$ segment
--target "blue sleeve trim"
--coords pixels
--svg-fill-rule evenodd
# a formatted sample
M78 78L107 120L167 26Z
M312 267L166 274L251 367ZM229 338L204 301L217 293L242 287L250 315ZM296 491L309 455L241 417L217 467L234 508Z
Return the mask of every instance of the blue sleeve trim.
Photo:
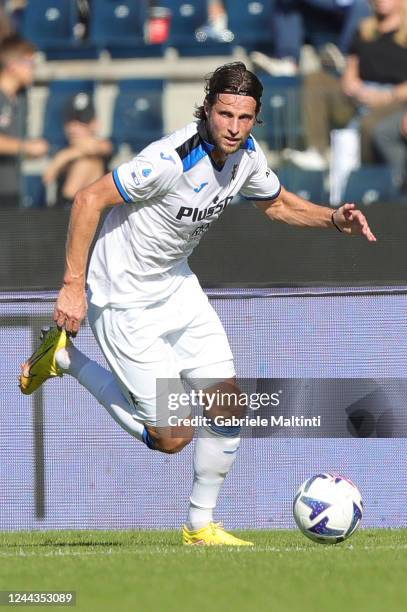
M115 185L118 191L125 202L129 203L133 202L132 201L127 194L121 184L118 174L117 168L115 169L114 169L112 174Z
M279 195L281 191L281 184L278 190L274 195L266 197L247 197L242 194L241 194L244 199L251 201L266 201L276 199Z
M154 441L151 437L147 429L144 427L142 435L142 440L146 446L150 449L154 450Z

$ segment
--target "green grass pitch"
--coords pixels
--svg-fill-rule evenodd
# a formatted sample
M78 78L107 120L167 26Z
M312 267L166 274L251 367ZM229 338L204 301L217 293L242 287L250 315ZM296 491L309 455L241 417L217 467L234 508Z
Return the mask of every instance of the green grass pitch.
M296 531L247 531L239 533L255 542L255 548L225 548L183 547L180 542L180 533L173 531L96 531L26 532L0 533L0 590L76 590L77 605L66 609L90 611L176 611L201 612L269 610L273 612L337 612L399 612L407 610L407 530L361 530L346 542L333 546L314 544ZM47 606L41 609L64 609L59 606Z

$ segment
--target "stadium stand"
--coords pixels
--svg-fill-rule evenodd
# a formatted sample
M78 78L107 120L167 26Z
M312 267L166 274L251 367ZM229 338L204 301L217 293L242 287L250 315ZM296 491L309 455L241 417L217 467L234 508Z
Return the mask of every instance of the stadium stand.
M229 55L232 51L231 45L227 42L221 42L209 39L197 40L196 33L207 20L207 0L193 0L189 2L184 2L177 0L160 0L160 5L171 11L171 19L170 34L167 42L167 46L175 48L180 56L225 55Z
M264 89L262 101L261 118L264 122L256 127L255 133L257 138L267 143L270 149L277 151L281 150L285 147L297 146L301 142L303 130L301 113L300 96L301 78L296 76L290 77L273 77L269 75L259 75L263 83Z
M139 151L152 141L161 137L164 131L163 120L162 101L164 81L160 79L130 79L119 81L119 91L114 104L113 123L111 139L116 150L123 143L128 144L135 152Z
M170 44L175 46L179 43L188 43L194 36L195 30L205 22L207 18L207 4L206 0L193 0L190 2L184 2L177 0L162 0L161 5L171 11L171 21Z
M291 164L285 164L278 169L277 173L282 185L299 196L316 203L325 204L328 202L328 194L325 188L327 173L320 171L315 171L303 170Z
M314 7L309 7L305 5L302 8L304 15L304 27L306 34L305 38L317 49L328 43L333 43L338 44L340 37L341 23L342 19L339 10L336 14L333 10L330 14Z
M154 57L163 55L164 49L163 45L152 45L145 42L144 30L148 15L148 3L144 0L139 1L125 0L118 2L114 0L99 0L92 4L90 24L90 41L99 52L107 49L112 58L137 57Z
M343 198L343 202L358 202L365 205L373 204L377 202L393 201L397 196L393 183L390 168L386 165L373 164L371 165L364 165L350 173L346 186Z
M239 2L232 0L225 0L225 5L228 16L228 28L234 33L234 44L240 45L245 47L246 51L260 50L266 52L271 52L273 47L272 24L274 1L270 0L255 1L251 0L239 0Z
M56 59L83 59L96 57L96 51L85 41L76 37L76 26L79 21L78 5L70 0L32 0L27 2L22 17L22 35L29 40L33 41L49 60Z
M66 145L62 117L68 98L82 90L92 93L97 82L98 114L102 119L103 136L111 136L116 154L124 143L136 152L163 134L179 127L181 118L192 113L191 109L202 94L202 77L216 66L228 60L227 56L233 53L233 59L243 59L250 69L249 55L254 48L271 53L273 48L272 24L276 0L223 0L228 19L227 27L234 37L229 43L208 37L204 42L197 41L197 32L209 22L207 0L161 0L157 2L122 0L99 0L89 3L88 40L79 39L74 31L80 17L76 0L28 0L22 21L24 35L35 42L46 55L46 60L38 63L36 77L39 90L49 86L49 93L32 115L37 119L41 116L36 134L42 135L51 143L51 153ZM268 150L270 165L278 171L284 184L291 190L315 201L327 202L327 195L324 189L325 174L293 167L284 149L304 149L303 121L300 94L303 76L278 77L258 71L264 86L264 92L261 117L264 123L255 127L255 135ZM389 186L387 166L362 166L350 176L345 194L346 198L367 203L394 197L394 190ZM149 21L152 16L151 7L158 6L171 12L169 39L161 44L148 44ZM25 189L28 195L24 200L24 206L36 206L41 190L29 169ZM308 33L311 38L321 25L317 19ZM329 32L322 30L322 38ZM61 69L65 80L60 80Z
M37 174L25 174L22 178L23 186L22 184L23 194L22 204L24 208L42 208L46 206L46 192L44 184L42 180L42 176Z
M58 80L52 82L49 87L49 92L44 113L44 120L43 137L51 144L51 152L66 145L66 138L64 132L64 112L68 103L75 94L83 92L93 95L94 91L94 81L90 80Z

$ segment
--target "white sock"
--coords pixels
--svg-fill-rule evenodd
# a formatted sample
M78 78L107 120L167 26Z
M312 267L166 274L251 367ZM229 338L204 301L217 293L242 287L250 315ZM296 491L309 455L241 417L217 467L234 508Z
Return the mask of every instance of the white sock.
M58 364L66 373L71 375L95 397L101 405L105 407L109 413L120 426L126 431L143 442L144 424L134 418L135 410L122 393L120 387L111 372L107 370L94 361L91 360L72 345L66 349L60 349L56 355L56 360Z
M215 434L210 429L204 429L196 441L194 457L194 478L188 516L188 527L193 530L197 530L209 524L213 519L213 510L216 506L217 498L226 476L229 472L235 460L240 442L240 437L226 437Z
M87 364L90 361L88 357L79 351L74 345L71 345L67 348L63 348L58 351L56 355L56 361L59 367L65 371L65 373L69 374L76 378L77 378L83 366Z

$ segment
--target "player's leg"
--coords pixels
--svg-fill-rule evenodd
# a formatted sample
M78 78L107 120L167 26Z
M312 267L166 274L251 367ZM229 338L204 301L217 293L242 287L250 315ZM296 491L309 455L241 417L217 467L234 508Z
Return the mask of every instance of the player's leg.
M71 375L94 396L101 405L105 407L114 420L127 432L146 444L149 448L170 454L176 453L183 449L191 440L193 436L193 428L180 425L177 432L167 428L150 425L146 425L144 417L139 414L139 402L134 394L125 389L111 372L96 362L88 358L72 344L66 349L60 350L55 358L64 373ZM150 379L155 381L154 376Z
M203 389L206 397L219 398L216 402L210 402L211 406L205 413L210 424L206 427L201 427L196 441L194 457L194 477L190 500L187 523L183 531L185 544L207 544L250 545L251 543L239 539L227 533L218 525L214 522L213 515L222 486L236 459L240 443L240 426L218 424L216 417L222 417L226 420L233 416L240 418L244 415L239 402L240 390L234 378L230 378ZM198 368L188 373L193 377L189 381L195 380L195 388L202 388L200 381L201 377L207 380L210 372L218 374L224 370L233 370L233 362L229 361L225 363L215 364L209 367ZM225 396L229 399L225 405L220 399Z
M173 427L155 427L151 425L145 425L149 437L148 444L150 448L168 454L174 454L179 452L192 441L194 432L194 428L188 425L178 425L175 432Z
M64 330L56 328L43 329L40 346L33 354L21 367L21 374L19 379L21 392L27 395L34 393L48 378L69 374L76 378L108 411L111 415L126 431L140 440L147 443L148 432L145 428L143 422L135 418L135 410L131 403L125 398L117 381L111 372L90 359L75 347Z
M70 343L70 347L57 351L56 360L63 373L73 376L82 386L86 388L124 430L139 440L146 443L147 432L142 421L136 418L136 412L135 408L124 395L121 388L112 372L108 370L79 351L74 345Z
M238 427L228 427L220 428L215 425L214 417L222 413L218 406L214 406L212 410L204 413L211 425L207 427L201 427L198 432L195 449L194 462L194 478L188 514L188 527L192 530L198 530L213 522L213 512L215 508L220 490L227 475L230 471L235 461L240 443L240 432ZM204 388L204 393L210 396L215 396L216 392L240 393L233 378L231 378L218 385ZM194 370L194 375L198 374L198 370ZM233 367L232 362L226 366ZM204 370L205 377L209 371ZM225 364L219 364L221 368ZM199 384L194 387L199 388Z
M170 359L165 359L165 347L160 345L155 347L156 363L151 350L149 360L138 364L126 356L126 347L116 351L115 342L109 342L109 332L115 340L117 335L131 339L132 333L124 327L120 317L116 317L106 309L99 309L90 305L88 317L96 337L109 364L115 374L90 359L75 347L65 332L54 328L45 332L40 346L22 366L20 381L21 392L28 395L32 393L49 378L69 374L88 390L109 413L123 429L144 443L150 448L170 453L178 452L192 439L193 429L180 426L180 435L173 428L170 437L165 429L156 427L155 410L156 376L173 377L177 374L171 367L172 363ZM140 343L140 338L134 338L135 346ZM131 353L131 345L127 352Z
M80 373L76 373L76 379L95 395L95 377L100 380L102 391L97 397L117 422L126 430L133 434L134 427L142 425L142 439L149 448L170 454L178 452L193 438L193 429L182 424L170 430L157 414L157 379L174 379L179 381L179 373L175 364L172 349L161 336L161 325L167 322L169 316L159 307L148 309L141 308L121 309L99 308L90 303L88 311L88 320L97 341L113 373L106 378L105 369L93 362L82 368ZM100 368L100 376L96 369ZM118 400L119 394L121 398L120 404Z
M195 389L205 389L205 393L228 393L238 399L240 392L235 380L235 372L232 353L223 326L196 279L192 278L186 286L184 312L191 313L191 304L195 305L193 315L182 333L173 335L172 343L180 364L181 375ZM240 434L239 427L216 426L213 420L211 426L199 429L194 452L194 477L187 522L183 534L185 544L217 544L244 545L247 543L227 533L213 522L213 514L221 488L235 461L240 443ZM225 406L215 402L205 416L214 417L219 415L228 416L242 416L241 408L238 402Z
M146 444L149 448L170 454L178 452L192 440L193 432L192 428L180 426L178 432L170 432L165 428L145 424L145 419L138 413L139 407L135 395L124 388L111 372L94 361L88 358L72 344L66 349L58 352L56 359L64 373L71 375L94 396L101 405L105 407L114 420L127 432Z

